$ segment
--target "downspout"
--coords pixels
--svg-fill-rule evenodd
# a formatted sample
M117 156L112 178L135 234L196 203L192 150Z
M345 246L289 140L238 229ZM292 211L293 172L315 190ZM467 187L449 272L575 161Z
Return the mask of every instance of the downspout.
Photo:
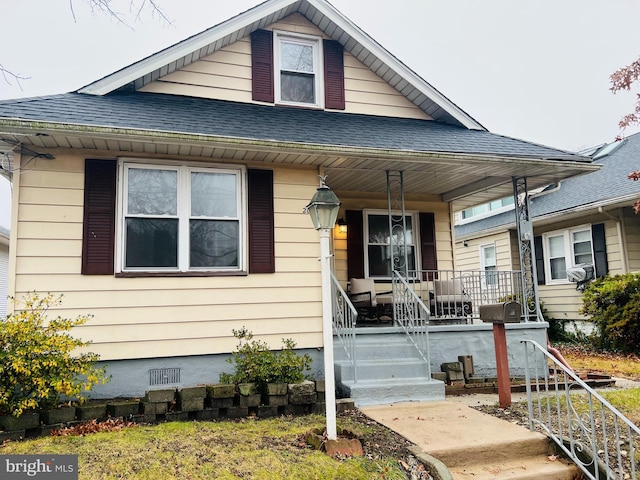
M19 196L21 177L21 168L16 168L17 165L22 168L22 153L16 152L14 157L11 184L12 195L11 204L10 234L9 243L8 286L8 296L15 298L16 295L17 257L18 222ZM7 313L13 313L15 304L12 302L8 302L7 307Z
M623 270L623 274L627 273L629 270L628 260L626 251L624 247L626 243L624 236L624 231L622 227L622 220L619 214L617 218L607 212L599 205L598 210L599 213L604 215L614 221L616 225L617 231L622 264Z

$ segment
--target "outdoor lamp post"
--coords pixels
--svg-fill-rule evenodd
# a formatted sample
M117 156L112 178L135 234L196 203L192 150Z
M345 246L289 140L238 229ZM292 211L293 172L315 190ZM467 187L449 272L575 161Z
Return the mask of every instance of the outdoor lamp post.
M332 322L331 284L330 275L330 242L329 233L335 225L341 202L325 183L327 177L320 177L320 185L310 202L303 211L310 214L315 229L320 231L320 242L321 280L323 323L324 364L325 380L326 410L327 436L329 440L337 440L334 363Z

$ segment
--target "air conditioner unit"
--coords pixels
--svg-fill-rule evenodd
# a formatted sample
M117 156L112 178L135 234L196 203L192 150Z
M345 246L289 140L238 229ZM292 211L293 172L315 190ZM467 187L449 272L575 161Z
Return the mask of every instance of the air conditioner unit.
M580 264L573 267L567 268L567 279L572 282L576 283L576 290L580 291L584 291L589 282L595 278L594 271L594 266L590 264Z

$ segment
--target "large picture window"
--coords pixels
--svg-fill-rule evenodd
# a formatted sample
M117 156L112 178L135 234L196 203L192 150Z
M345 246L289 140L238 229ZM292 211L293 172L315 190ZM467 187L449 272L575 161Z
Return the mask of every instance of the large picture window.
M229 169L200 168L187 166L157 166L123 162L121 169L122 200L121 205L120 263L122 271L193 271L240 270L244 268L243 215L243 176L241 170Z
M591 228L585 226L569 230L552 232L543 235L544 243L545 276L548 283L556 283L567 282L567 268L573 267L583 264L593 264L594 255L593 254L592 235Z
M322 91L322 84L321 45L320 39L306 36L302 37L288 35L281 32L276 32L276 38L274 55L276 68L275 82L276 102L296 105L315 106L321 107Z
M408 270L417 270L416 259L416 234L415 229L416 221L413 215L405 215L406 230L404 238L400 231L392 236L389 232L389 218L387 212L365 212L365 275L370 278L385 279L390 279L392 275L391 256L402 259L406 250L408 265Z

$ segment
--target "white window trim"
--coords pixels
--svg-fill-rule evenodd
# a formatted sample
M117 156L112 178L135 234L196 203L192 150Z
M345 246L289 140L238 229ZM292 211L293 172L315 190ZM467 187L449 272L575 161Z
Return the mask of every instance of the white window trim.
M287 32L278 30L274 30L274 40L273 44L274 48L274 80L275 102L277 104L310 107L324 108L324 67L323 62L322 39L316 36ZM280 42L285 39L293 42L312 46L314 54L314 88L316 103L308 103L285 101L281 99L281 77L280 54Z
M247 221L248 216L247 205L246 168L242 166L234 166L218 164L203 164L195 162L181 162L153 159L127 158L118 158L118 182L116 204L117 219L116 224L116 273L179 273L202 272L239 272L246 271L248 246ZM186 225L178 230L178 268L163 267L155 268L142 267L130 268L125 268L125 230L124 226L126 213L125 195L127 194L125 182L125 168L140 168L173 170L187 172L194 171L232 173L236 175L238 192L237 207L239 214L239 236L238 267L196 268L190 268L188 249L189 241L188 221L191 217L190 212L190 198L186 173L178 176L178 197L184 196L183 201L178 204L178 218L183 218L187 220Z
M566 268L571 268L576 266L574 263L574 251L572 238L572 234L581 231L588 231L590 236L592 262L596 258L593 249L592 224L586 224L566 229L553 231L542 234L543 240L543 252L545 275L545 285L562 285L573 284L566 277L562 279L552 279L551 273L550 254L550 249L548 241L549 237L563 236L564 242L564 252Z
M368 253L369 241L369 215L379 215L388 216L388 210L382 210L368 209L363 211L363 240L365 277L383 281L386 280L390 281L393 277L385 277L379 276L371 277L369 267L369 257ZM411 245L414 247L415 267L417 271L421 271L421 260L419 230L419 215L418 211L405 211L405 216L410 216L412 220L412 230L413 241ZM392 211L392 215L400 216L402 212Z
M492 266L496 267L496 276L497 274L497 248L495 242L494 243L484 244L479 246L480 263L481 267L482 274L481 281L483 287L490 287L495 284L488 284L486 281L486 272L485 268L488 266ZM485 262L485 249L492 248L494 249L494 257L495 263L492 265L487 265Z

